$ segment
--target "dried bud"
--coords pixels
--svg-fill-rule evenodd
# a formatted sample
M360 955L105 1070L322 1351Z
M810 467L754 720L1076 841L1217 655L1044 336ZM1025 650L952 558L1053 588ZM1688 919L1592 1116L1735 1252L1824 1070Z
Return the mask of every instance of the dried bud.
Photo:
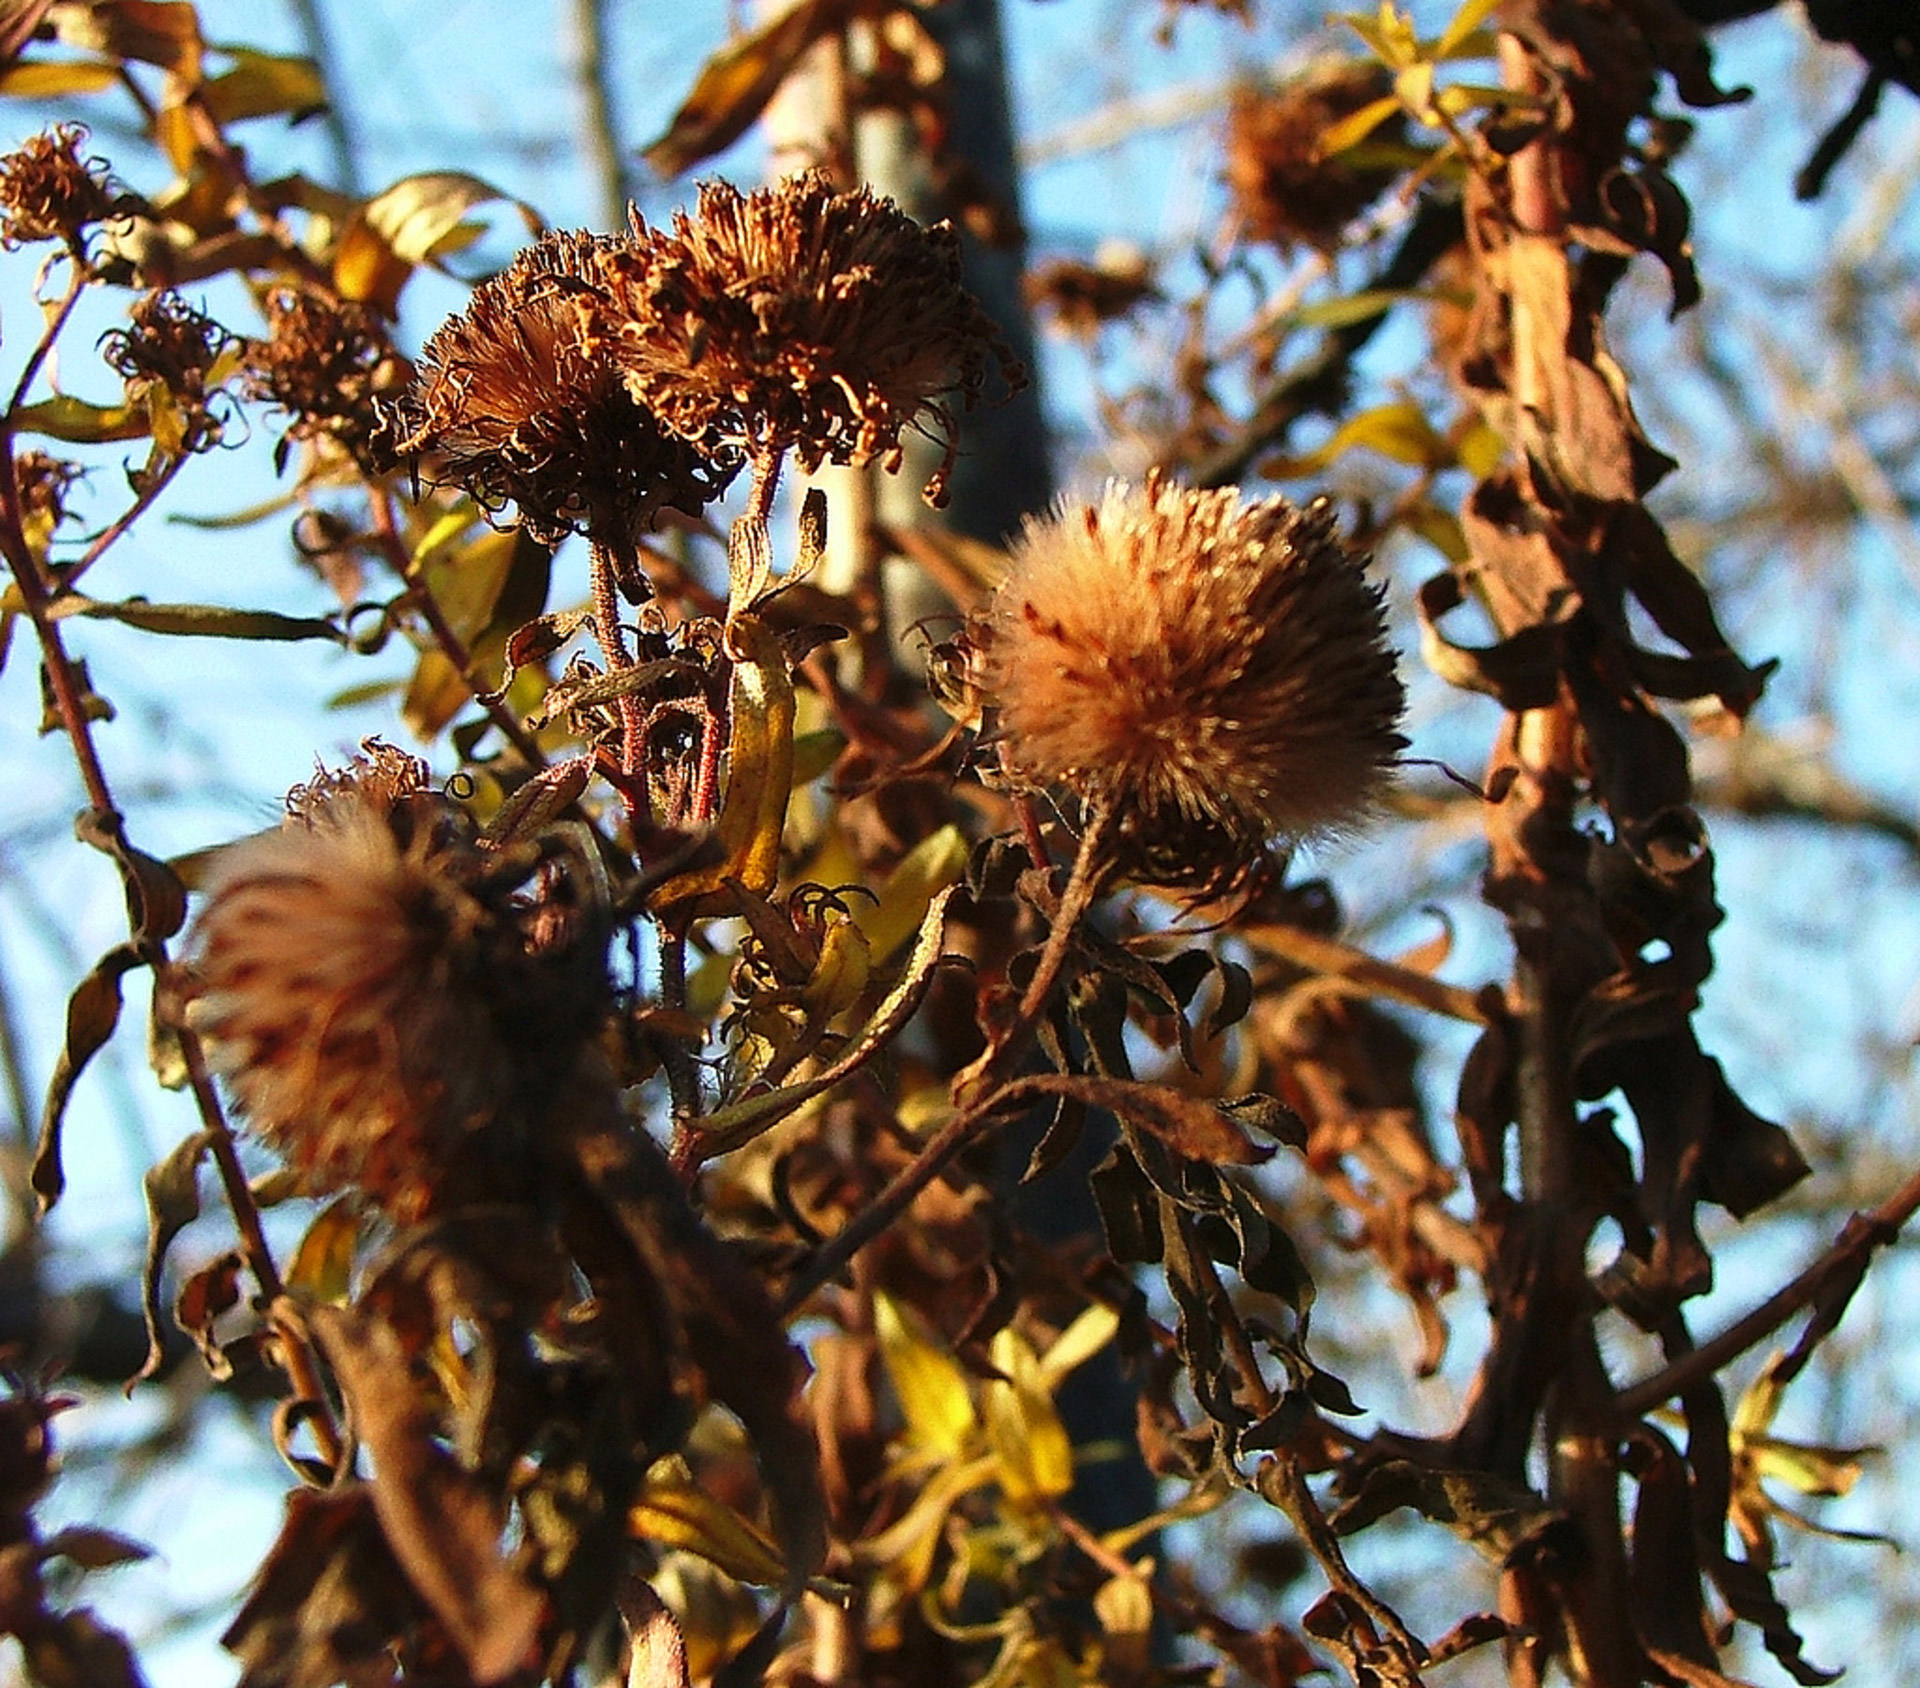
M1381 794L1404 740L1395 729L1405 698L1385 636L1381 592L1364 581L1361 559L1342 546L1324 502L1303 511L1278 497L1243 504L1235 490L1200 492L1152 478L1144 488L1111 484L1102 501L1030 523L1014 548L1010 574L983 618L982 692L997 711L1009 771L1035 786L1059 788L1117 821L1124 867L1153 883L1220 886L1245 873L1275 844L1338 832L1364 819Z
M291 419L286 436L295 439L333 439L364 468L374 467L373 439L379 423L375 398L400 369L399 361L379 313L362 303L339 299L310 288L284 286L271 289L263 303L270 337L246 342L243 369L247 396L279 406Z
M386 747L370 746L368 758L293 793L284 827L236 846L221 858L194 932L187 1019L202 1035L241 1112L317 1193L353 1185L402 1223L512 1184L516 1147L565 1080L605 1008L604 958L592 940L547 944L542 900L515 893L515 876L479 845L465 813L426 783L425 766Z
M942 397L957 393L966 408L980 399L991 363L1009 385L1021 379L992 324L961 285L959 237L945 224L923 229L891 202L864 188L838 193L824 173L810 172L746 195L723 181L702 184L696 214L675 213L671 234L635 220L632 242L606 254L616 310L608 328L631 389L666 425L692 440L759 453L792 450L809 473L823 462L898 467L902 431L927 417L945 442L946 459L927 492L938 502L954 455L954 418Z
M89 132L79 124L63 123L32 137L12 152L0 157L0 244L9 249L36 242L60 240L76 253L83 249L86 228L115 214L120 202L110 183L104 162L80 156Z
M415 383L389 414L387 452L400 459L428 458L430 478L460 486L489 510L516 505L522 524L540 541L552 545L576 530L621 547L649 529L665 507L696 513L724 489L739 461L701 452L670 433L630 395L588 308L600 300L597 258L613 241L580 231L552 231L516 258L506 271L477 287L466 309L443 325L424 347Z
M219 380L217 365L234 340L223 327L191 306L180 294L169 290L147 293L130 309L127 328L111 331L103 340L103 358L124 380L128 404L143 404L149 412L155 443L171 454L182 455L209 450L221 441L224 426L210 409Z
M1067 332L1090 339L1104 323L1124 317L1143 302L1164 297L1155 284L1151 262L1144 252L1125 244L1103 243L1090 264L1066 258L1037 265L1024 279L1023 291L1030 306L1049 311Z
M1289 250L1299 243L1330 251L1350 224L1392 185L1398 172L1393 168L1359 163L1346 156L1322 157L1322 140L1334 125L1392 91L1391 74L1381 65L1341 63L1306 74L1275 89L1243 87L1235 93L1229 112L1226 175L1235 208L1248 236ZM1404 133L1404 120L1395 116L1378 133L1394 138Z

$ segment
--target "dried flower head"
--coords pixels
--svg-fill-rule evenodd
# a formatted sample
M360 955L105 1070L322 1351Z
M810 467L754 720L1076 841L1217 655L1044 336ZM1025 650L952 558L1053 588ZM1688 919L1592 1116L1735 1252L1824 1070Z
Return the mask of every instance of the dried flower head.
M525 528L549 545L578 530L619 546L651 528L665 507L695 513L724 489L739 463L669 433L629 392L588 307L600 302L598 258L613 241L581 231L550 231L474 292L466 309L443 325L424 347L415 383L389 414L387 452L401 459L429 458L432 478L460 486L492 511L513 504Z
M686 438L760 453L792 450L809 473L821 463L898 465L902 432L926 418L944 442L947 457L927 491L938 502L954 455L954 418L944 396L956 394L967 408L980 399L991 364L1009 385L1021 379L993 325L961 285L960 241L948 224L925 228L868 188L840 193L822 172L809 172L748 194L718 180L701 185L696 214L675 213L670 234L634 219L633 240L607 254L617 312L611 327L618 358L636 397Z
M15 150L0 157L0 244L9 249L36 242L60 240L76 253L83 249L86 228L115 214L121 204L102 161L80 156L89 132L81 125L64 122L30 138Z
M246 396L275 404L289 415L288 439L333 439L365 469L375 467L373 442L379 422L376 397L397 380L401 366L380 314L361 302L341 299L309 287L280 286L270 290L262 304L270 335L245 343L243 371Z
M1381 592L1364 581L1362 560L1343 546L1324 502L1303 511L1278 497L1243 503L1235 490L1195 491L1155 478L1142 487L1112 483L1101 502L1031 522L1014 547L1011 570L984 617L980 682L997 715L1008 767L1017 779L1063 790L1117 822L1123 865L1139 879L1166 884L1224 885L1263 859L1271 844L1333 833L1364 818L1381 794L1404 740L1395 729L1405 698L1385 636Z
M174 455L208 451L222 440L223 424L211 407L219 387L221 358L235 343L229 332L172 290L161 290L145 294L129 311L127 328L110 331L102 341L102 357L124 382L127 402L147 408L156 445Z
M58 527L68 518L67 495L83 474L81 464L54 456L34 447L19 451L12 464L22 528L37 555L44 556Z
M1303 75L1275 89L1242 86L1235 94L1229 109L1226 174L1234 205L1248 237L1289 249L1300 243L1331 251L1348 225L1392 185L1397 173L1393 168L1357 162L1348 156L1322 157L1322 140L1334 125L1392 92L1391 73L1379 64L1340 63ZM1394 117L1377 133L1392 138L1404 133L1404 120Z
M386 747L369 746L369 756L292 794L284 827L236 846L222 857L194 932L187 1019L202 1035L241 1112L317 1193L353 1185L403 1223L499 1186L522 1135L564 1079L602 1013L606 989L603 956L592 942L543 944L540 901L517 894L513 875L480 846L465 813L428 784L424 766Z

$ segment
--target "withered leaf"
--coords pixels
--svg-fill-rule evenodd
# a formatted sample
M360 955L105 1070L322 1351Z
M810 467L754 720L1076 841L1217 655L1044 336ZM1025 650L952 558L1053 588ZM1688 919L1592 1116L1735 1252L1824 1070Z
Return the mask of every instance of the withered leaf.
M348 1309L324 1307L311 1310L310 1321L349 1407L353 1427L372 1457L377 1477L369 1486L375 1512L394 1558L466 1659L475 1680L484 1686L505 1681L527 1662L541 1625L544 1603L539 1591L501 1555L505 1500L464 1469L436 1442L436 1417L418 1388L409 1354L395 1329L382 1319Z
M154 1374L164 1360L164 1337L161 1329L160 1280L168 1247L183 1228L200 1215L197 1178L200 1161L212 1145L210 1133L202 1130L187 1137L142 1178L149 1218L149 1229L142 1283L143 1303L149 1346L147 1358L128 1386Z
M1190 1160L1216 1164L1258 1164L1273 1152L1253 1143L1219 1104L1165 1086L1129 1080L1063 1073L1029 1075L1010 1082L1001 1094L1008 1104L1035 1094L1070 1096L1090 1106L1108 1111L1142 1128Z
M218 1317L238 1304L240 1297L238 1283L244 1260L238 1251L227 1251L191 1274L183 1283L175 1302L175 1322L194 1342L214 1380L223 1381L232 1375L232 1364L215 1335L214 1326Z
M1566 1528L1565 1516L1525 1486L1486 1471L1436 1469L1405 1460L1390 1460L1369 1468L1358 1489L1331 1518L1337 1532L1347 1536L1369 1526L1393 1510L1404 1507L1446 1527L1496 1565L1504 1567L1534 1551L1555 1532Z
M694 86L675 114L666 133L642 150L647 162L662 177L674 177L720 151L745 134L812 44L842 27L855 8L848 0L799 0L764 24L734 39L710 57L702 67Z
M116 945L101 958L74 990L67 1007L65 1037L47 1088L30 1180L43 1216L55 1205L64 1189L65 1177L62 1161L62 1127L73 1087L91 1059L110 1038L117 1025L122 1004L121 982L127 972L142 964L142 957L134 943Z
M387 1543L365 1485L351 1482L329 1491L295 1490L288 1496L285 1522L235 1619L220 1641L242 1661L241 1688L334 1688L335 1683L392 1680L369 1674L369 1665L390 1655L394 1645L427 1617Z

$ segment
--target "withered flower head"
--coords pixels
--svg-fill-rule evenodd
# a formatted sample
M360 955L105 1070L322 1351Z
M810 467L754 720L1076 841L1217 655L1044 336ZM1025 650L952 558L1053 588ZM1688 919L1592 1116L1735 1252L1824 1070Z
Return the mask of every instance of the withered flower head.
M1331 251L1346 228L1393 184L1394 169L1321 154L1323 138L1334 125L1392 91L1391 73L1379 64L1341 63L1303 75L1276 88L1240 87L1229 108L1226 173L1233 203L1248 237L1289 249L1300 243ZM1404 120L1396 117L1375 133L1385 138L1404 134Z
M209 450L221 441L224 426L211 407L218 388L220 359L235 342L227 330L169 289L145 294L129 311L127 328L110 331L101 342L103 359L123 378L128 402L147 406L156 442L173 453L188 454Z
M959 239L947 224L924 229L890 201L864 188L840 193L822 172L808 172L748 194L718 180L701 184L696 213L675 212L671 232L651 229L635 215L632 242L607 254L616 308L613 329L617 356L636 397L686 438L757 452L793 451L808 473L824 462L898 468L902 432L925 419L942 438L947 455L927 494L940 502L954 453L954 417L944 397L956 394L967 408L982 396L990 364L1009 385L1021 379L991 322L961 285Z
M333 439L364 468L375 467L372 443L379 421L375 399L402 367L379 313L360 302L340 299L308 287L280 286L269 291L263 305L270 336L245 342L243 369L246 396L275 404L289 415L288 439Z
M0 244L11 250L28 243L61 240L75 253L83 249L85 228L114 215L119 204L102 160L80 156L89 133L81 124L63 123L32 137L15 150L0 157Z
M13 469L22 525L36 549L42 552L60 524L67 519L66 496L84 472L78 463L58 458L34 447L19 451L14 460Z
M429 784L424 766L385 746L369 746L369 756L292 794L283 828L236 845L219 861L193 934L185 1018L202 1036L240 1111L316 1193L353 1186L402 1223L510 1181L515 1145L563 1080L602 1013L607 985L602 951L591 938L553 945L540 899L519 890L517 876L480 846L465 814Z
M445 323L424 347L415 382L389 415L387 450L398 459L429 458L433 478L460 486L491 511L514 504L523 525L545 544L578 530L623 545L650 528L663 508L697 512L722 491L739 464L669 433L629 392L590 311L602 280L596 259L613 241L581 231L550 231L474 292L465 310Z
M1142 487L1112 483L1100 502L1031 522L1013 549L1011 572L984 616L981 679L1014 777L1066 792L1118 823L1123 863L1138 879L1161 884L1223 885L1262 860L1272 844L1334 833L1365 818L1382 793L1404 739L1395 731L1405 698L1385 636L1381 592L1363 579L1362 560L1343 546L1324 502L1303 510L1278 497L1243 503L1235 490L1195 491L1155 478Z

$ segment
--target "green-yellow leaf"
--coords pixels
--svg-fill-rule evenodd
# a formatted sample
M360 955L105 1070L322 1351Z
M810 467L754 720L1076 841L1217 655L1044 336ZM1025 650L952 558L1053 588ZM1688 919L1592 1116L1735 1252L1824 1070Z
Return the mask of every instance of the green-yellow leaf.
M1459 55L1474 34L1496 9L1501 0L1466 0L1432 48L1433 57L1438 60L1445 60Z
M1400 101L1395 95L1386 95L1367 103L1323 131L1318 141L1317 152L1322 159L1331 158L1357 145L1369 137L1383 123L1403 109Z
M15 430L41 434L70 443L93 444L144 438L151 432L148 408L140 404L97 405L63 393L27 406L16 414Z
M1262 465L1262 473L1286 477L1318 474L1349 451L1364 449L1410 466L1431 470L1450 466L1455 455L1415 401L1405 398L1380 405L1349 418L1321 447L1303 456L1282 458Z
M964 1370L930 1336L912 1312L881 1292L874 1299L875 1329L881 1356L905 1420L907 1439L915 1450L948 1461L962 1456L979 1429Z

